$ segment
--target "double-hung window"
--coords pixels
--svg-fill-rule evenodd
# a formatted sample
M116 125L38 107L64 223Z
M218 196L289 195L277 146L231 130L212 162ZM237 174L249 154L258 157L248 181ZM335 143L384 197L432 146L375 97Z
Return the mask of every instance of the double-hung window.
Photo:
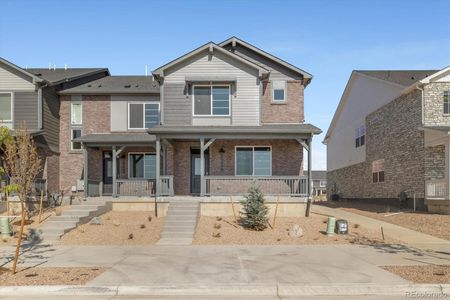
M82 102L80 101L75 101L71 102L71 150L81 150L82 147L81 142L74 142L74 139L78 138L82 136Z
M193 88L193 116L230 116L230 85L194 85Z
M365 137L366 131L365 126L360 126L362 127L358 127L355 131L355 147L357 148L362 146L365 145Z
M235 171L236 175L259 176L270 176L272 173L272 156L271 147L259 146L253 147L236 147L235 164Z
M444 108L443 106L444 114L449 115L450 115L450 91L444 91L443 102Z
M129 103L128 110L128 129L144 129L153 127L159 125L160 121L160 103Z
M278 103L287 101L286 100L286 82L284 81L273 81L273 96L272 98L273 102Z
M156 155L148 153L129 153L128 157L129 175L129 179L156 179Z
M0 93L0 122L12 122L12 93Z
M372 165L373 183L384 182L385 180L385 165L384 167L385 162L384 159L378 159L380 160L373 161Z

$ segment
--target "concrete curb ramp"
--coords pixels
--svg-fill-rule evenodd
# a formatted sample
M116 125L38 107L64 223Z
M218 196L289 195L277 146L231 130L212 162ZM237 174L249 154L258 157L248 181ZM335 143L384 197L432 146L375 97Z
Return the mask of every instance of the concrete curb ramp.
M377 295L396 296L417 295L421 298L433 297L434 298L441 298L450 297L450 284L438 285L440 284L417 284L395 285L361 284L357 284L337 285L333 284L325 285L291 285L287 284L269 285L244 285L200 286L172 286L168 285L154 286L100 286L96 287L78 286L10 286L0 287L0 295L5 296L100 296L219 296L269 296L278 297L301 296L358 296Z

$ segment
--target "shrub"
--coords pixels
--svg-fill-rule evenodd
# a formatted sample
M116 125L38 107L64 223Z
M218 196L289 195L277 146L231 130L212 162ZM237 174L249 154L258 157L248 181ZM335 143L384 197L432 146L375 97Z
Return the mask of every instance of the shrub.
M247 194L244 199L241 203L243 207L242 215L240 220L243 226L254 230L261 231L267 228L268 218L268 208L265 204L264 196L259 186L252 185L249 189Z

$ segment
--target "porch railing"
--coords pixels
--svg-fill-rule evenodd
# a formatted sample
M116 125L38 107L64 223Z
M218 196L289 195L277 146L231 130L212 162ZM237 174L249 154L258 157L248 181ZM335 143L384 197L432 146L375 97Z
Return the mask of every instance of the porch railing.
M448 188L448 184L446 180L428 180L430 181L426 181L426 198L431 199L447 199L450 197Z
M147 180L147 179L122 179L116 180L117 186L117 192L118 196L130 196L145 197L149 197L155 195L156 185L156 181L151 179Z
M307 197L307 176L226 176L205 176L206 186L206 194L210 196L219 195L243 195L247 193L249 188L253 183L259 186L264 194L269 195L296 196Z
M97 180L88 179L87 185L88 191L88 196L93 197L103 196L102 195L102 185L101 181Z
M162 196L172 196L174 195L173 176L171 175L161 175L160 178L160 190L159 195Z

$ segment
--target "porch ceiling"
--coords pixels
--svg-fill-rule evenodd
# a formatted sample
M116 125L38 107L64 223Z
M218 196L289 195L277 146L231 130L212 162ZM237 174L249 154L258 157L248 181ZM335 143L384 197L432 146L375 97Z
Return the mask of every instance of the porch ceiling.
M265 124L267 125L255 126L159 126L148 129L148 132L161 138L191 139L202 138L240 139L274 139L307 138L322 132L321 130L313 125L309 124Z
M76 142L81 142L86 145L91 146L96 146L119 145L136 145L145 146L151 143L155 143L155 136L144 132L138 133L118 133L88 134L75 139L73 140Z

